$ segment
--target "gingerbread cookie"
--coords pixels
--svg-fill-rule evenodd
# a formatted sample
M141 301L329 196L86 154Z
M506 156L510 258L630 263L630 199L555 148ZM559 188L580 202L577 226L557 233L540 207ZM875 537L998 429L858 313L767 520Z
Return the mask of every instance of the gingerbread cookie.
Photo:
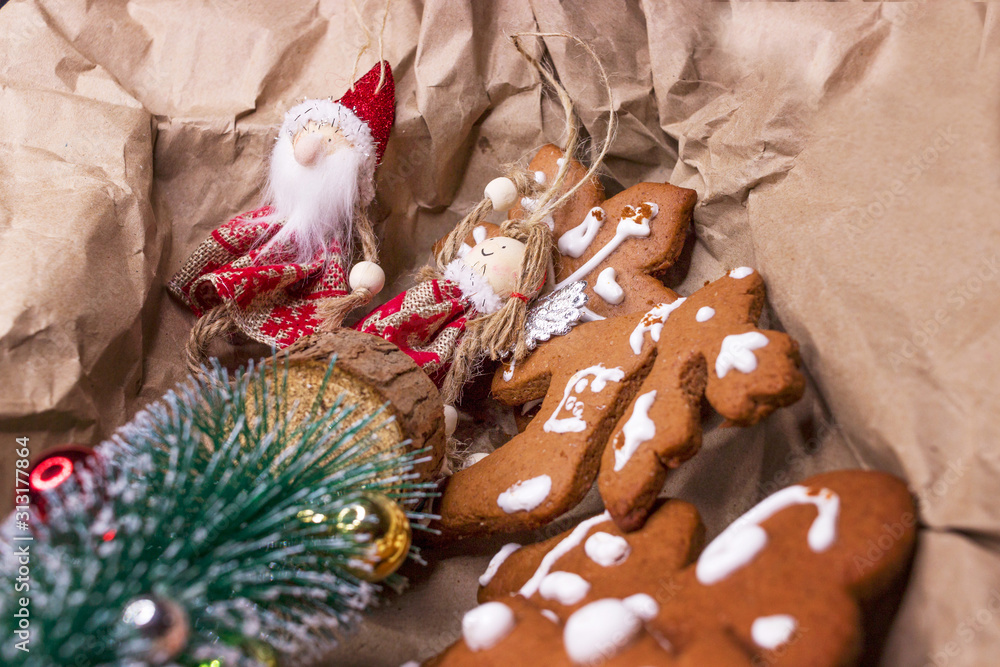
M594 179L584 184L567 203L552 214L552 224L557 248L555 270L556 289L578 280L587 280L588 308L599 316L621 315L647 309L660 302L673 300L677 296L657 279L675 262L691 229L692 210L696 202L696 192L666 183L640 183L605 201L603 187ZM562 151L551 143L540 149L529 165L537 180L543 184L554 179L564 159ZM575 159L570 161L566 183L576 183L585 176L587 169ZM526 198L508 214L513 218L523 216L525 208L531 208L535 202Z
M728 635L707 636L691 646L682 656L674 657L664 643L642 627L651 608L646 595L638 595L629 599L602 599L590 605L564 625L557 618L520 597L486 603L466 614L462 623L463 639L442 654L423 663L425 667L456 667L470 665L481 667L571 667L582 664L610 667L706 667L712 665L725 665L729 667L750 667L751 663L737 643Z
M637 356L625 344L607 349L600 357L581 364L577 358L581 348L601 350L607 340L626 338L634 324L624 317L579 325L568 335L543 343L518 367L518 381L504 384L499 399L515 406L544 396L540 414L529 424L526 430L485 458L450 478L439 506L440 528L451 537L493 532L509 532L540 527L578 504L593 482L607 438L652 365L655 350L647 347ZM498 391L498 382L494 381L494 394Z
M565 533L536 545L504 547L481 578L480 605L467 614L463 623L463 639L426 664L439 666L539 664L564 665L846 665L857 659L862 641L862 611L899 581L914 551L916 512L909 491L899 479L879 472L841 471L819 475L774 493L728 527L698 555L703 532L695 509L675 499L660 503L642 529L625 534L604 514L584 521Z
M542 526L579 502L598 474L602 496L615 521L626 530L641 526L670 470L695 454L701 443L701 396L733 424L750 425L800 397L805 386L795 342L782 332L758 330L755 325L764 303L764 284L757 273L741 268L687 297L661 304L646 312L582 324L566 335L544 343L515 369L498 369L491 389L499 401L516 407L544 397L540 410L524 431L486 458L453 476L442 497L440 526L447 534L460 536L491 531L511 531Z

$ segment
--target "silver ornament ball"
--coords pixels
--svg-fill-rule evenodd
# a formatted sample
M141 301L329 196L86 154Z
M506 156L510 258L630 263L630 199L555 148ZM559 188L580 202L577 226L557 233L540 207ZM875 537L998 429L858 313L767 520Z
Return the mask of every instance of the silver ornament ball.
M149 642L149 646L145 656L146 663L154 665L165 664L180 654L187 645L190 630L188 616L178 604L168 599L152 595L145 595L130 600L123 611L122 618L123 623Z

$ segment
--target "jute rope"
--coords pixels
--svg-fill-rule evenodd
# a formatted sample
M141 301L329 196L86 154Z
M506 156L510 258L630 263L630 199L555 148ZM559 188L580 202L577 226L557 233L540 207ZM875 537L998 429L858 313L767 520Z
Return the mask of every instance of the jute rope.
M190 372L197 377L205 378L203 365L208 359L208 346L214 338L227 334L235 330L235 326L224 303L204 313L196 322L190 333L186 348L187 366Z
M357 78L357 73L361 59L371 46L371 32L366 26L362 12L358 6L356 0L351 0L351 5L365 38L365 42L357 54L351 73L351 88L353 92ZM380 67L380 78L375 90L376 95L381 89L385 80L384 35L391 0L386 0L385 8L382 17L378 39L378 59Z
M344 296L324 299L317 304L317 314L321 321L318 327L319 332L331 331L340 327L348 313L371 302L374 295L367 288L361 287ZM361 243L362 255L365 261L378 263L378 241L374 231L374 226L367 214L364 210L359 209L356 213L354 225L354 230ZM345 258L349 263L351 258Z

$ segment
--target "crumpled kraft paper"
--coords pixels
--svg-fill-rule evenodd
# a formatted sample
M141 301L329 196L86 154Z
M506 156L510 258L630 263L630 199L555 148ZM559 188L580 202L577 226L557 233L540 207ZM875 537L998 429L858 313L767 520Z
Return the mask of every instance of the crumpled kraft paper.
M148 341L143 329L153 322L161 289L156 270L167 235L166 221L155 220L150 203L155 130L149 113L105 68L87 58L52 27L44 12L31 4L17 3L4 7L0 27L0 268L3 278L0 302L0 429L4 432L2 483L5 510L11 506L14 473L13 454L15 437L28 437L33 450L64 441L93 442L123 420L142 383L142 353Z
M666 492L697 503L712 535L766 494L820 470L857 466L886 469L906 478L920 501L923 524L911 580L880 660L884 665L983 665L1000 651L1000 454L996 419L1000 412L1000 228L995 225L1000 153L1000 10L988 4L806 4L521 0L490 3L391 1L382 47L397 79L397 121L378 179L383 264L391 280L383 299L408 286L433 242L461 218L505 162L530 157L543 142L561 142L564 130L558 108L504 36L517 31L568 31L586 40L609 70L620 127L606 162L607 185L660 179L697 190L696 243L670 284L684 294L736 265L757 266L769 285L768 327L783 327L800 342L811 381L805 399L751 429L708 429L703 451L669 478ZM372 35L359 72L375 63L383 3L358 0L361 23L348 2L304 2L24 0L0 9L0 259L6 286L0 293L0 429L8 440L30 435L34 451L62 442L96 443L183 376L183 348L193 316L164 294L163 284L213 227L256 204L277 123L297 98L343 94L367 27ZM386 601L328 662L332 665L392 665L431 655L458 637L462 613L475 604L476 579L503 537L432 553L430 566L410 568L411 589ZM583 50L551 36L533 45L557 70L590 137L603 137L609 104ZM10 489L13 447L2 447L2 485ZM559 526L600 507L594 493ZM466 420L466 433L502 431Z

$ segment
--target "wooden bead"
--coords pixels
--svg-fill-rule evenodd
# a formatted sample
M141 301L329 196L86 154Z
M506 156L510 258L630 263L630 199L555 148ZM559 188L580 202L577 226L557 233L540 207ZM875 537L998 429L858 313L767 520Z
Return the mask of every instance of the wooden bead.
M444 405L445 431L446 437L451 437L456 430L458 417L457 411L452 405Z
M491 181L486 187L484 191L484 196L492 201L494 211L504 212L512 208L518 202L518 194L517 187L511 179L504 177L499 177Z
M366 261L362 261L357 263L352 269L349 276L349 283L352 290L362 288L366 288L374 295L381 291L385 283L385 275L380 266L372 262Z
M466 459L466 467L469 467L479 462L487 457L489 453L478 452L469 455Z

